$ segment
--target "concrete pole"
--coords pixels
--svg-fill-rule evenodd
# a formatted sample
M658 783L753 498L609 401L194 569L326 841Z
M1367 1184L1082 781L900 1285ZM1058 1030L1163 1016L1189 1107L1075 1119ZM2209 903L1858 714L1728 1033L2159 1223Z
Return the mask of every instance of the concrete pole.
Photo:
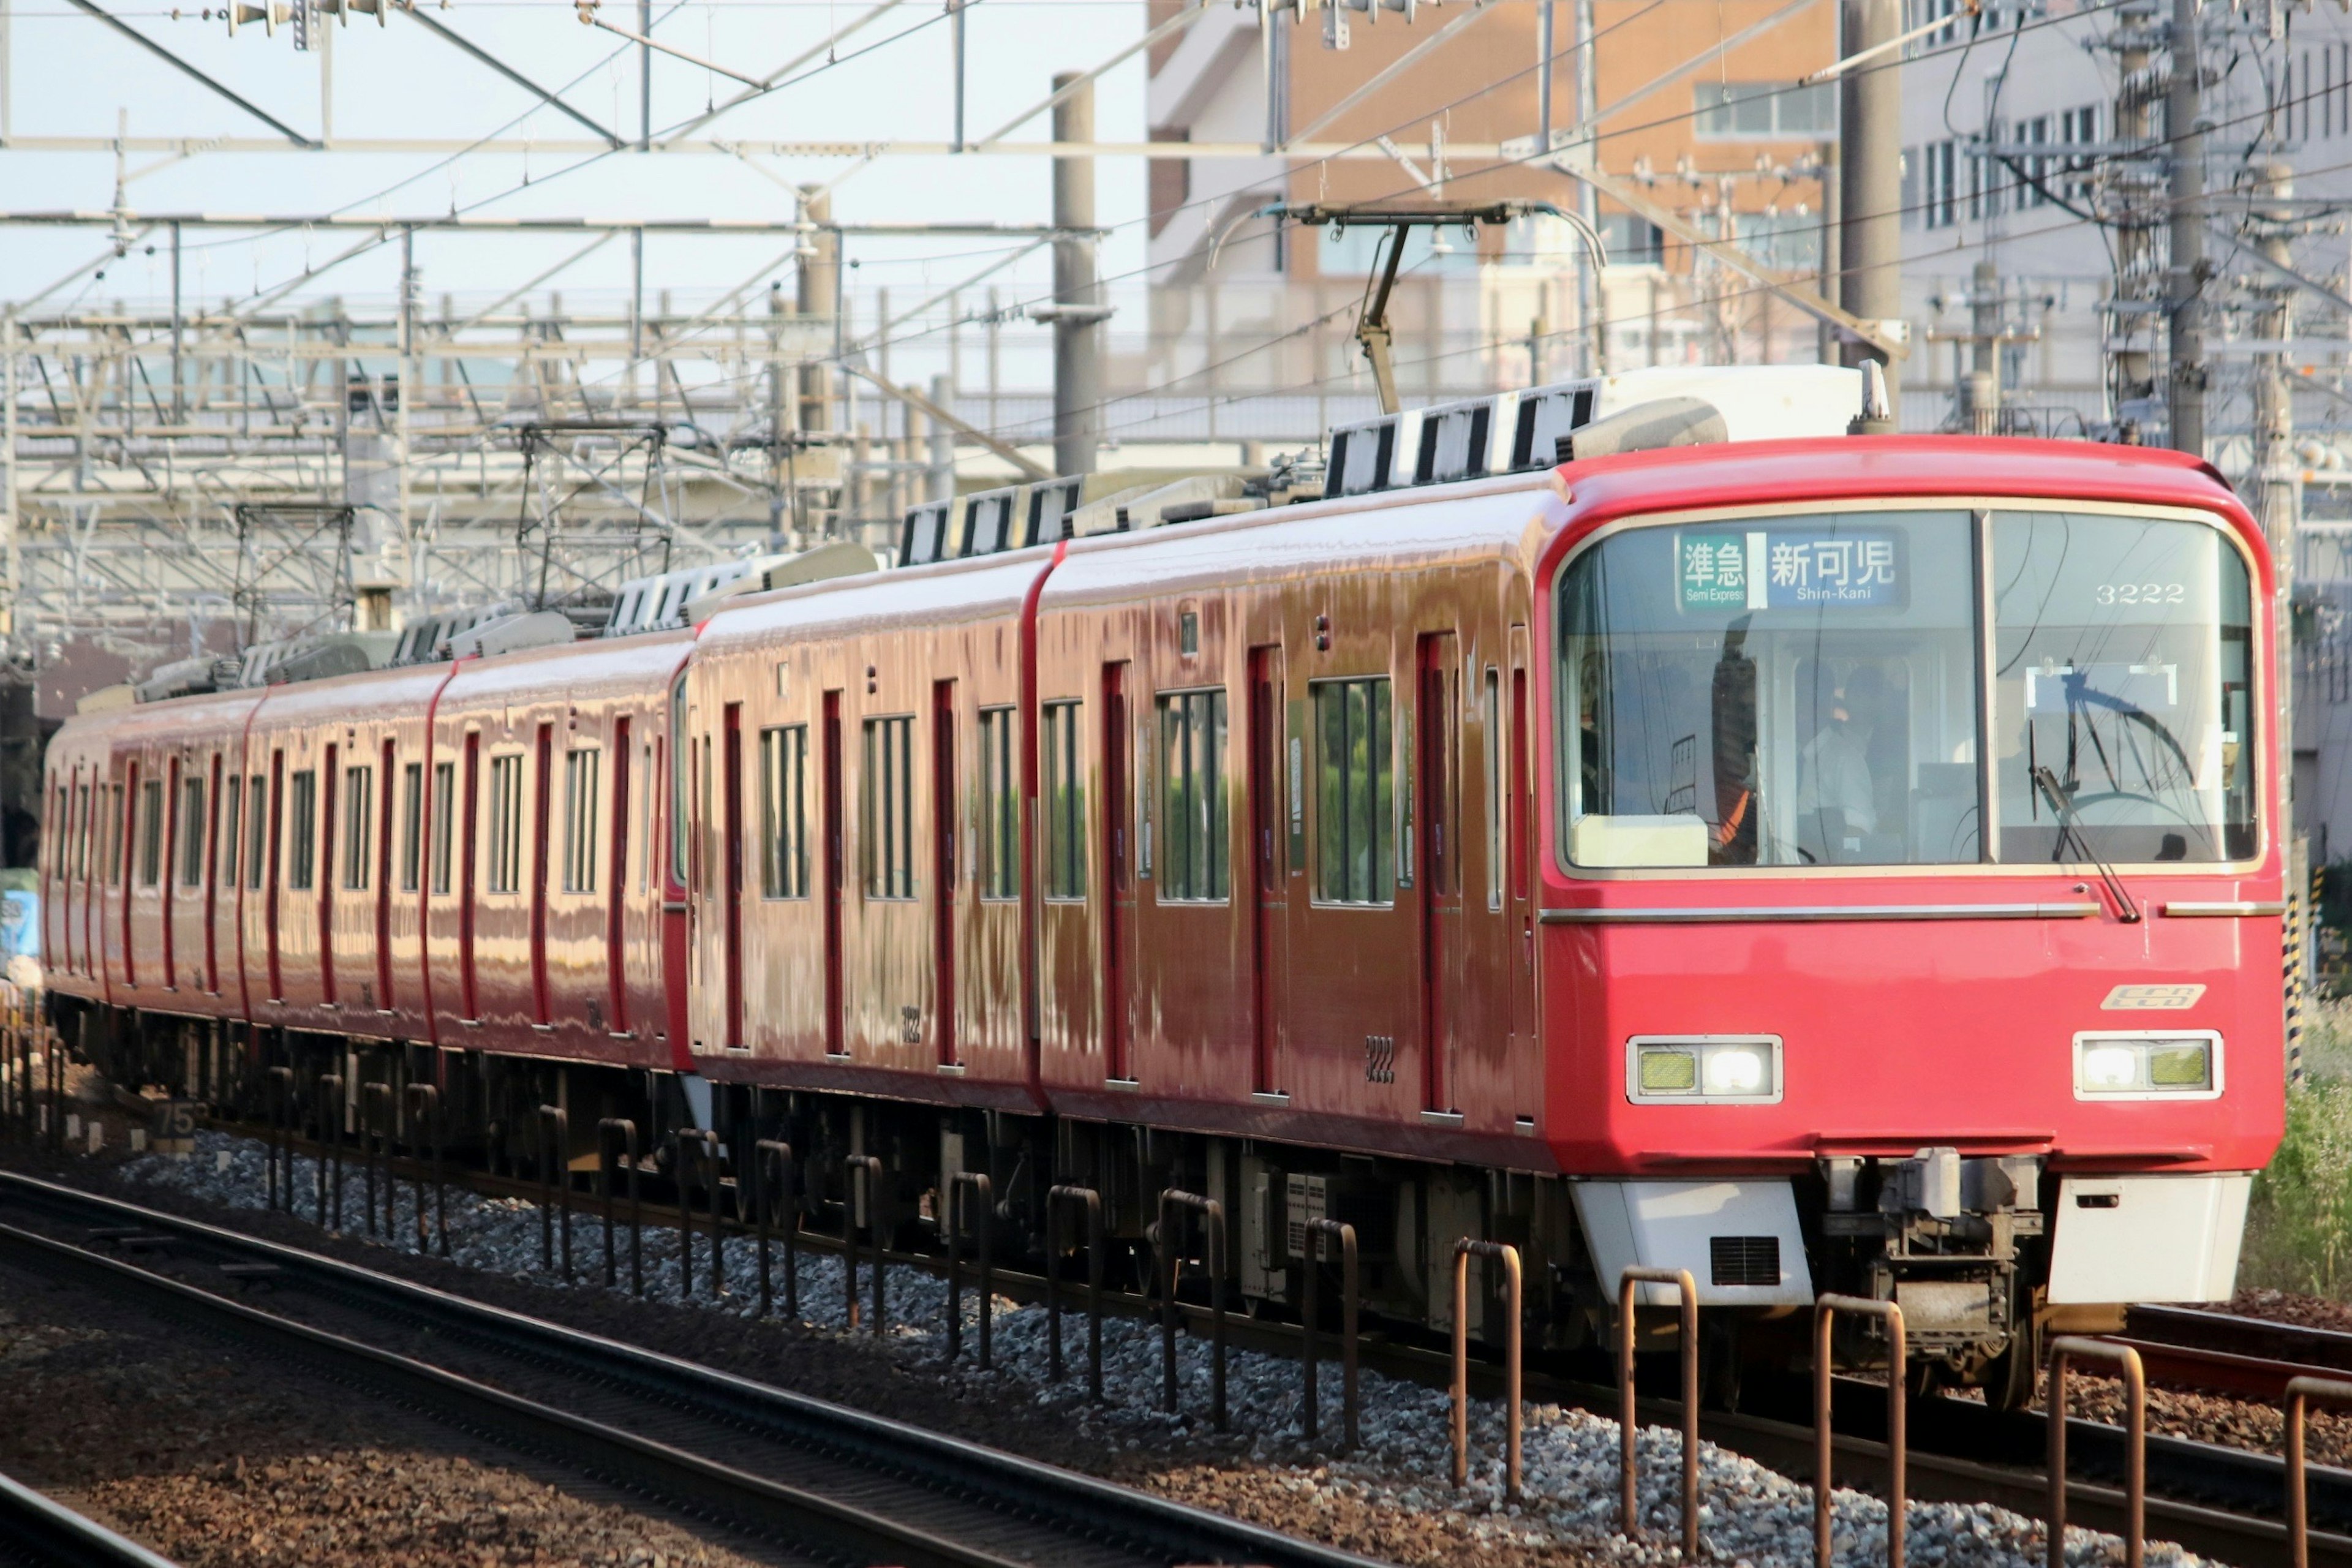
M650 150L650 131L652 116L651 66L652 50L649 44L640 44L638 50L640 69L640 111L641 132L636 149L642 153ZM653 28L653 0L638 0L637 32L641 37L649 38Z
M2109 337L2134 346L2112 352L2110 382L2111 416L2121 422L2125 406L2152 398L2156 391L2148 345L2153 336L2153 315L2115 313L2110 318ZM2126 23L2125 45L2118 52L2118 89L2114 111L2117 142L2132 147L2144 146L2151 133L2151 97L2147 86L2151 60L2145 26ZM2147 300L2151 294L2153 259L2150 229L2138 225L2123 225L2115 231L2116 301Z
M2200 0L2174 0L2167 126L2171 153L2169 295L2170 300L2170 443L2175 448L2202 458L2205 447L2204 402L2207 378L2203 350L2201 287L2204 281L2203 142L2198 26Z
M2277 763L2282 780L2294 780L2293 651L2291 604L2297 534L2302 514L2301 470L2294 450L2292 394L2287 350L2264 351L2255 361L2252 466L2256 487L2253 509L2269 545L2274 570L2273 625L2280 628L2273 680L2279 714ZM2281 267L2292 266L2291 238L2295 215L2289 203L2294 192L2292 165L2274 161L2260 170L2255 214L2263 255ZM2293 339L2294 286L2267 279L2262 285L2263 306L2256 335L2266 342L2284 344ZM2291 817L2292 788L2281 791L2280 842L2291 847L2296 842ZM2302 898L2307 891L2296 879L2287 889L2291 898Z
M796 310L803 317L827 317L835 314L840 268L840 236L831 226L830 198L812 186L803 186L800 219L817 227L808 247L814 252L798 258ZM823 363L809 363L801 370L799 429L819 433L832 428L827 371Z
M1973 268L1969 298L1971 310L1970 368L1966 395L1971 433L1981 436L1996 435L2002 393L1999 354L2001 325L2001 284L1994 262L1979 259Z
M1842 163L1835 142L1824 142L1820 148L1822 217L1819 291L1823 300L1837 303L1842 298ZM1819 324L1817 335L1817 359L1821 364L1834 365L1842 363L1837 329L1825 321Z
M924 499L931 501L950 500L955 493L954 459L954 431L947 426L936 422L931 425ZM949 375L934 375L929 389L930 401L940 407L954 411L954 383Z
M1576 0L1574 19L1578 43L1575 59L1575 80L1580 132L1587 153L1597 164L1597 124L1592 118L1599 106L1597 89L1597 32L1594 0ZM1600 271L1588 254L1579 272L1579 321L1587 349L1586 370L1589 374L1607 374L1611 367L1605 316L1606 300ZM1600 222L1597 193L1590 184L1577 182L1578 216L1597 233ZM1548 58L1544 73L1548 89L1550 68ZM1549 33L1549 5L1543 5Z
M1067 234L1055 242L1055 469L1063 476L1090 473L1095 469L1101 422L1101 342L1103 332L1095 241L1091 234ZM1095 172L1091 156L1070 156L1053 160L1053 223L1064 230L1091 230L1096 224ZM1095 136L1094 83L1088 82L1055 107L1052 137L1059 143L1091 142ZM1055 76L1054 89L1060 92L1076 79L1076 72Z
M1900 257L1900 57L1892 51L1841 78L1841 226L1842 305L1849 313L1876 324L1896 321L1902 315ZM1843 0L1840 58L1890 43L1900 32L1901 0ZM1881 363L1895 423L1899 427L1901 405L1897 364L1866 343L1843 344L1843 362L1852 367L1872 359Z

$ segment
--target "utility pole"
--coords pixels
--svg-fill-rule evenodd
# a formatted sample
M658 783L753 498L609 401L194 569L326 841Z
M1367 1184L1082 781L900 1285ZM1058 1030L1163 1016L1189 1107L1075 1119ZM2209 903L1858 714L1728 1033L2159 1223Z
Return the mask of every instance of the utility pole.
M1841 79L1841 304L1848 313L1874 324L1889 337L1903 331L1900 287L1900 54L1891 48L1867 65L1846 72ZM1901 0L1842 0L1840 58L1890 45L1900 35ZM1843 344L1843 359L1850 367L1875 360L1883 368L1894 427L1899 427L1901 403L1896 363L1880 351L1859 342Z
M953 79L953 123L952 150L961 153L966 148L966 36L965 0L947 0L950 19Z
M2294 449L2293 400L2289 373L2295 286L2273 273L2258 286L2263 303L2256 335L2266 345L2254 363L2252 470L2256 485L2253 510L2268 542L2274 571L2273 626L2291 628L2292 584L2302 508L2301 469ZM2252 226L2259 252L2282 269L2292 266L2291 239L2296 231L2292 166L2274 161L2260 170ZM2293 781L2293 637L2277 637L2274 689L2279 712L2277 764L2282 779ZM2281 843L2294 846L2290 789L2281 791ZM2300 879L2289 890L2299 898L2304 890Z
M1970 369L1965 391L1970 433L1980 436L1997 435L2002 390L1999 359L2002 340L2002 288L1994 262L1980 258L1973 267L1969 301L1971 311Z
M1594 0L1575 0L1575 24L1578 42L1575 74L1580 132L1586 157L1597 167L1597 51ZM1579 313L1587 345L1586 371L1591 374L1608 374L1610 364L1605 298L1599 266L1588 253L1579 274ZM1578 182L1578 214L1591 232L1599 232L1598 194L1591 183ZM1548 86L1550 71L1549 44L1544 73ZM1548 36L1549 5L1544 5L1545 31Z
M2174 0L2167 124L2171 161L2169 292L2170 342L2169 409L2172 447L2201 458L2205 448L2204 395L2208 380L2203 350L2201 290L2204 281L2203 141L2198 26L2200 0Z
M1092 156L1077 155L1054 159L1052 218L1059 235L1054 242L1055 303L1051 314L1055 338L1055 470L1061 475L1088 474L1095 470L1101 420L1101 341L1105 316L1097 279L1095 174ZM1093 142L1095 132L1094 84L1089 80L1054 107L1053 140L1065 144ZM1052 79L1057 95L1078 80L1076 73L1062 73Z
M1821 143L1817 158L1819 163L1822 217L1820 244L1819 292L1824 300L1842 300L1842 162L1834 141ZM1818 323L1817 359L1824 366L1842 363L1838 329L1826 320Z
M639 44L641 132L636 150L642 153L649 151L652 112L651 69L652 50L649 42ZM653 0L638 0L637 31L641 38L649 39L653 27Z
M2108 410L2121 427L2146 415L2157 393L2151 349L2162 280L2158 278L2151 219L2120 223L2116 229L2116 278L2105 331L2109 342L2127 345L2109 352ZM2116 142L2140 151L2117 160L2109 177L2124 187L2121 207L2132 216L2148 213L2153 204L2155 174L2147 157L2152 132L2152 109L2158 86L2152 69L2152 29L2147 18L2126 14L2117 27L2117 89L2114 115Z
M840 235L831 226L830 197L814 186L800 187L802 238L797 259L796 310L802 317L828 317L835 314L840 257ZM805 363L800 374L800 406L797 427L803 432L822 432L832 428L827 369L823 363Z

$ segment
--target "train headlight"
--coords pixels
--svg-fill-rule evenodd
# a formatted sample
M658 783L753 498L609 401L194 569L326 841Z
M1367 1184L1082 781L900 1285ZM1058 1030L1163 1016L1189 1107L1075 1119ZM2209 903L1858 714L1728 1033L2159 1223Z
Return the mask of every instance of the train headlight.
M2074 1090L2077 1100L2213 1099L2222 1089L2222 1043L2220 1035L2209 1031L2174 1034L2085 1033L2074 1037Z
M1637 1037L1628 1041L1627 1096L1633 1103L1778 1103L1781 1097L1781 1042L1778 1037L1696 1036L1693 1037Z

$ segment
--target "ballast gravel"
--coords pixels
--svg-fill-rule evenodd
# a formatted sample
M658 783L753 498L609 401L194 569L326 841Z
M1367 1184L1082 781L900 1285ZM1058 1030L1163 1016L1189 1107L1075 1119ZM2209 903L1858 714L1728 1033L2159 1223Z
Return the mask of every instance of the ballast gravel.
M1322 1381L1320 1444L1302 1439L1300 1368L1289 1358L1234 1348L1226 1368L1230 1436L1210 1431L1212 1348L1204 1338L1179 1337L1179 1413L1161 1411L1162 1355L1157 1325L1116 1316L1104 1321L1104 1404L1087 1400L1084 1312L1064 1315L1065 1380L1049 1380L1046 1310L995 1299L992 1371L977 1369L979 1301L966 1276L962 1360L944 1365L946 1281L928 1272L896 1268L887 1272L887 1330L877 1347L866 1325L846 1331L842 1259L826 1252L799 1255L799 1332L879 1382L928 1385L931 1409L968 1413L988 1440L1374 1556L1412 1563L1666 1564L1678 1559L1680 1434L1643 1427L1637 1447L1643 1540L1630 1542L1618 1533L1618 1426L1574 1408L1531 1405L1526 1409L1522 1500L1504 1496L1502 1402L1472 1401L1470 1485L1451 1485L1446 1394L1365 1370L1360 1449L1343 1458L1334 1451L1340 1421L1339 1365L1328 1362ZM534 1203L452 1188L446 1215L452 1262L519 1289L495 1291L499 1303L578 1322L565 1298L604 1298L601 1220L584 1209L573 1215L573 1282L541 1264L541 1218ZM1708 1559L1764 1568L1802 1568L1812 1562L1812 1500L1810 1487L1709 1444L1702 1447L1700 1528ZM266 1207L263 1147L242 1137L205 1131L193 1156L121 1160L104 1182L129 1196L178 1197L166 1206L257 1211ZM1906 1516L1910 1560L1939 1568L2042 1568L2042 1524L1994 1506L1912 1502ZM695 1292L681 1294L677 1232L648 1225L642 1239L647 1300L744 1321L757 1312L757 1260L750 1237L728 1237L723 1297L709 1293L709 1236L693 1236ZM1835 1562L1856 1568L1885 1561L1886 1508L1878 1499L1843 1489L1835 1494ZM716 1358L788 1387L807 1384L782 1372L797 1358L776 1350L792 1331L750 1322L692 1339L753 1350ZM365 1246L369 1262L423 1279L439 1271L415 1257L414 1188L396 1189L388 1240ZM2065 1556L2079 1568L2121 1560L2118 1539L2075 1528ZM361 1171L347 1162L341 1237L364 1243ZM317 1166L295 1161L296 1215L313 1215ZM2203 1561L2170 1544L2150 1543L2149 1563L2190 1568ZM618 1292L630 1290L626 1231L618 1232ZM782 1247L772 1251L778 1315L782 1315ZM808 1391L871 1405L837 1383ZM860 1270L860 1309L870 1310L872 1279Z

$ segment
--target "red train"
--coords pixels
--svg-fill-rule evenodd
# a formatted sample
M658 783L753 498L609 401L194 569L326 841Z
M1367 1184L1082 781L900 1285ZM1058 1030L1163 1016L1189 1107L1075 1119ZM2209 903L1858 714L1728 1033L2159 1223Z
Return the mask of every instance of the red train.
M813 1209L840 1214L846 1155L879 1154L888 1179L868 1218L901 1245L923 1245L954 1172L992 1175L1000 1251L1040 1255L1050 1185L1092 1184L1136 1258L1163 1187L1207 1192L1234 1217L1228 1289L1265 1311L1297 1300L1304 1220L1344 1217L1360 1237L1368 1306L1400 1321L1444 1324L1451 1242L1484 1235L1525 1249L1529 1331L1573 1346L1605 1323L1616 1273L1632 1262L1690 1268L1718 1322L1764 1326L1832 1288L1898 1300L1936 1375L2017 1394L2042 1331L2133 1300L2214 1300L2231 1289L2248 1188L2282 1130L2281 896L2273 574L2256 525L2210 468L2167 452L2007 439L1838 437L1679 446L1048 542L743 596L689 632L647 634L146 704L75 719L50 747L44 903L50 993L71 1037L123 1071L248 1097L263 1066L434 1082L477 1140L527 1151L531 1106L564 1102L575 1131L608 1113L793 1142ZM1586 400L1563 450L1627 437Z

